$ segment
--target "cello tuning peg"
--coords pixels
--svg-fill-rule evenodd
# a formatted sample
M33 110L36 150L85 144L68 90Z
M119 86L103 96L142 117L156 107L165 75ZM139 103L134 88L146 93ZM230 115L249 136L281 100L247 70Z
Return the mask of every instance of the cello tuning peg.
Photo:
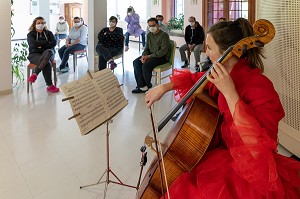
M140 150L141 152L145 152L146 150L146 146L145 145L141 147Z
M257 40L253 43L257 46L260 47L264 47L265 44L259 40Z
M245 44L243 44L242 47L242 53L246 53L247 49L247 45Z

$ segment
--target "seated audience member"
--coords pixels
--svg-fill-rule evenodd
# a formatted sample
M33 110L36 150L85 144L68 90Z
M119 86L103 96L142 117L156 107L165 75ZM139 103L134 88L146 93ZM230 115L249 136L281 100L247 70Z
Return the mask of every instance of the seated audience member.
M169 30L168 29L163 23L164 17L161 15L156 15L156 19L158 20L159 28L161 30L169 34ZM146 34L150 33L149 32L149 27L147 27Z
M56 44L56 41L52 32L48 30L45 24L46 23L43 17L36 17L31 25L29 29L29 33L27 35L27 41L29 45L29 51L28 60L33 64L37 65L32 74L28 80L31 84L35 82L40 72L42 72L47 86L47 91L53 93L57 92L60 90L53 85L51 72L52 70L52 61L54 58L54 48Z
M152 87L151 80L153 70L156 66L167 63L170 55L170 40L169 35L165 32L159 29L158 20L155 18L150 18L147 22L149 27L149 31L150 31L147 35L147 41L146 46L141 56L133 61L134 73L137 86L131 93L145 93L148 89Z
M182 45L179 49L179 50L181 57L181 61L185 64L181 67L184 68L188 67L189 64L186 56L185 51L194 52L195 62L196 60L196 67L195 65L196 71L198 67L199 68L198 64L200 61L200 57L202 46L204 39L204 31L202 26L196 21L195 17L192 16L187 20L191 23L185 29L185 41L186 43Z
M55 32L56 45L60 46L59 45L60 39L65 39L67 36L69 30L69 26L67 22L65 21L63 16L61 16L59 17L59 21L56 25L56 30L55 28L56 34Z
M219 18L218 22L226 22L228 20L224 17L220 17L222 18Z
M118 20L115 16L111 16L109 20L109 27L106 27L101 30L98 35L98 43L96 47L96 50L99 55L99 65L98 63L99 70L102 70L106 68L107 61L110 65L110 69L112 70L118 65L113 61L113 56L115 56L121 53L122 53L123 43L123 29L118 27L116 27Z
M128 51L129 49L129 36L133 36L137 37L141 36L142 38L142 44L143 48L141 49L144 49L146 41L145 38L145 31L143 30L142 29L140 25L139 18L140 18L138 14L137 14L132 6L130 6L127 10L127 17L126 15L125 20L128 24L127 27L127 31L125 34L126 38L125 43L125 51Z
M69 54L73 54L75 50L76 51L80 50L84 50L87 44L87 33L88 31L86 26L82 24L82 23L79 17L76 17L73 19L74 23L74 27L72 27L68 36L66 40L66 44L63 46L58 50L59 56L61 60L61 64L57 70L63 73L68 72L69 68L68 64Z

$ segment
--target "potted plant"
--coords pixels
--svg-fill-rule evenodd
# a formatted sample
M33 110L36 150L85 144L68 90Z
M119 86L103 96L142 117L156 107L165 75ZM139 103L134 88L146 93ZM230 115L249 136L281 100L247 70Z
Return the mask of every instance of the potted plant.
M24 81L24 67L25 63L27 60L28 49L28 45L26 41L25 43L24 41L20 43L15 43L13 50L11 54L11 61L12 73L14 77L15 77L17 81L16 84L17 84Z
M171 33L179 34L182 35L184 34L183 29L184 31L184 16L185 15L181 14L177 17L172 17L167 23L167 27Z

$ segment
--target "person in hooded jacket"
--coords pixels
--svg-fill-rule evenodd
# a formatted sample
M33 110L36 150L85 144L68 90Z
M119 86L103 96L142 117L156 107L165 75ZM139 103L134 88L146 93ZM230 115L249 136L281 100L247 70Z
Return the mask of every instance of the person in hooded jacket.
M36 80L40 72L42 72L46 83L48 92L55 93L60 90L52 83L52 78L51 74L52 68L52 62L54 58L54 48L56 44L56 41L52 32L48 30L44 18L39 16L34 19L29 29L29 33L27 35L27 40L29 47L29 51L28 60L33 64L37 65L32 74L28 80L30 83L34 83Z

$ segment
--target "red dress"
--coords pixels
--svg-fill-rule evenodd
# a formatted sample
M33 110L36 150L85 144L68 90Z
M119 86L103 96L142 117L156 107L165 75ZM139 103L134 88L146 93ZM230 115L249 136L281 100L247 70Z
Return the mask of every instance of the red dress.
M234 67L230 74L234 82L240 98L236 105L235 112L232 117L226 101L222 93L212 84L208 83L207 88L210 96L217 101L221 115L218 127L208 150L197 166L189 173L185 173L178 177L169 189L171 199L236 199L240 198L245 199L280 199L284 198L293 199L300 198L300 163L290 158L285 157L277 153L277 143L278 123L284 116L284 111L278 96L270 80L261 74L259 69L252 69L246 59L239 61ZM189 89L204 73L191 73L187 70L175 70L175 74L170 78L174 85L175 97L178 101Z

